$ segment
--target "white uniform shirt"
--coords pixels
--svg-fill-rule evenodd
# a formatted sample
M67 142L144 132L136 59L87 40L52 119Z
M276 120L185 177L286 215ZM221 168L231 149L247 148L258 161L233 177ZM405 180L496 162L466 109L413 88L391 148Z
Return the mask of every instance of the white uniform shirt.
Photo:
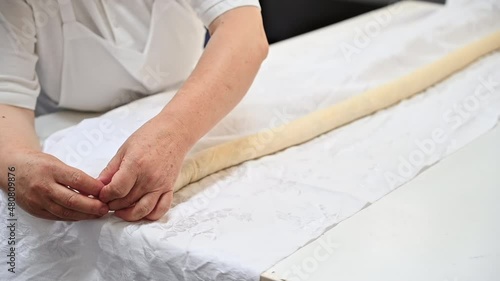
M30 109L34 109L41 89L55 105L78 110L101 111L120 105L140 96L156 93L178 84L189 75L187 69L192 70L202 50L203 34L203 25L207 26L222 13L239 6L259 6L258 0L137 0L130 1L114 0L0 0L0 104L8 104ZM70 49L78 49L80 42L72 36L75 28L63 29L65 21L61 12L62 3L69 4L78 27L84 33L96 36L89 42L85 41L82 48L90 48L86 53L82 50L75 51ZM110 47L109 55L101 50L100 57L94 57L92 47L95 43ZM153 7L160 1L164 10L158 10L154 28L153 23ZM163 79L162 67L168 67L167 71L175 72L179 69L177 74L167 73L168 79ZM126 78L115 69L126 69L132 78ZM100 82L109 82L108 88L100 86L99 77L109 77ZM111 61L116 65L114 70L106 70ZM167 48L171 42L180 45L175 48ZM113 57L115 50L122 52L119 57ZM147 48L151 54L142 54ZM159 85L151 83L156 78ZM85 67L78 66L85 63Z

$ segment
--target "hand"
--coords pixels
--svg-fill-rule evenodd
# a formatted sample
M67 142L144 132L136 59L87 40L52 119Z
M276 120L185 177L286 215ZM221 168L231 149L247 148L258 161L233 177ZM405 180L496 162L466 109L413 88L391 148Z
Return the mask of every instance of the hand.
M173 197L173 187L180 170L182 162L188 149L182 137L180 126L172 126L173 121L164 121L156 117L146 123L133 134L129 138L121 147L115 156L101 173L98 179L105 184L99 196L102 201L108 203L111 210L116 210L115 215L127 221L137 221L143 219L158 220L169 210Z
M52 156L39 151L30 151L20 150L13 154L11 166L15 167L16 201L24 210L33 215L40 218L55 220L63 220L74 221L99 218L109 212L107 205L96 199L90 198L87 195L92 195L97 197L104 184L79 170L68 166L56 158ZM68 186L80 192L80 194L68 188Z

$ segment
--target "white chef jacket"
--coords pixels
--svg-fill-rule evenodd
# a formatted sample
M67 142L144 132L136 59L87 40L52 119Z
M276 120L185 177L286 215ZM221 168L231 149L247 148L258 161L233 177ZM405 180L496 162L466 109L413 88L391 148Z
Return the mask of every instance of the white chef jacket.
M222 13L239 6L260 6L257 0L0 0L0 103L34 109L41 90L55 105L64 108L89 111L104 111L145 95L153 94L178 85L188 76L201 54L204 34L203 25L207 26Z

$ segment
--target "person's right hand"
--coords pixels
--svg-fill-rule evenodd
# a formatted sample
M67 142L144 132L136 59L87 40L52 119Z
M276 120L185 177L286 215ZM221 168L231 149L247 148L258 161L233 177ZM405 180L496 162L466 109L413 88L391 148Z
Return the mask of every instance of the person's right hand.
M73 221L91 219L95 219L107 214L109 210L108 206L97 199L88 197L90 194L97 198L100 191L104 185L99 181L79 170L68 166L56 158L52 156L39 151L20 151L11 154L10 167L15 167L16 203L21 206L24 210L37 217L46 219L57 220L66 220ZM80 192L80 194L68 188L69 187Z

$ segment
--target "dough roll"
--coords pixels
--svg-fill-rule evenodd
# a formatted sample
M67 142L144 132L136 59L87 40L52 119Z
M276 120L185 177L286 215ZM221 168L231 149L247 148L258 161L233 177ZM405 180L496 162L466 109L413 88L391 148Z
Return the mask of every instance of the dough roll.
M397 79L321 110L313 112L282 126L264 131L202 150L191 157L185 160L180 174L173 189L176 191L189 184L199 180L211 174L246 161L262 157L308 141L334 129L391 106L401 101L419 93L466 67L481 57L500 48L500 30L475 42L454 51L434 62L419 68L412 72ZM272 138L262 144L262 133L271 134Z

